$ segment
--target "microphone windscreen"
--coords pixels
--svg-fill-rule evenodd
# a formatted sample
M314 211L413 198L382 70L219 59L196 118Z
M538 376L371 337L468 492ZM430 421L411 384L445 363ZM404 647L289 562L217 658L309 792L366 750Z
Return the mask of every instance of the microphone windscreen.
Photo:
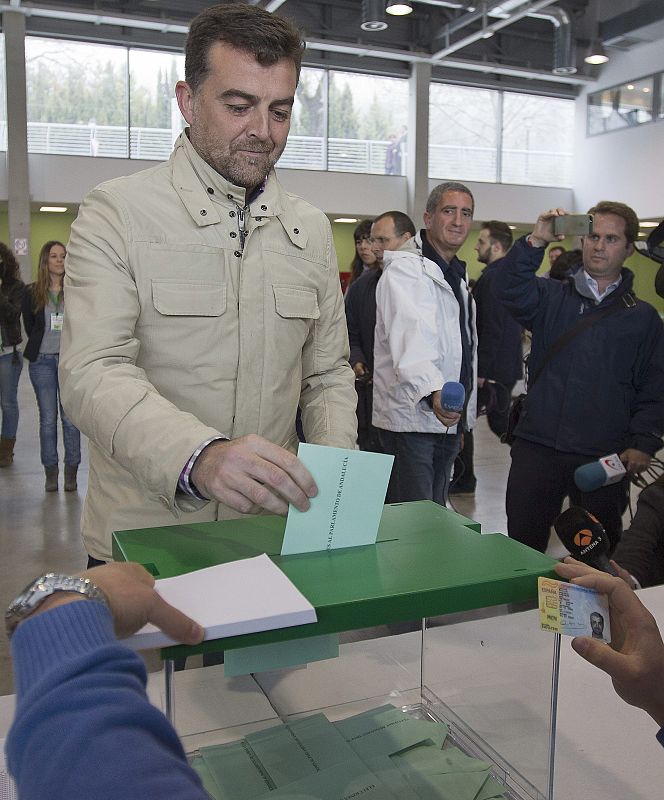
M605 531L601 523L591 514L581 507L571 506L554 520L554 528L562 543L574 558L597 569L615 574L609 563L608 554L609 549Z
M440 401L443 409L452 412L459 413L463 411L465 399L465 388L461 383L454 381L448 381L442 386Z
M591 492L600 488L605 484L607 476L605 471L599 461L594 461L577 468L574 473L574 482L581 492Z

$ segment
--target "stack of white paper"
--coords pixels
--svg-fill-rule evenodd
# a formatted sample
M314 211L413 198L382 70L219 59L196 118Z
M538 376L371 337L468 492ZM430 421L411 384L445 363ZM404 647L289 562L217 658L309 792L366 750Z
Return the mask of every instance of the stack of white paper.
M279 568L264 554L256 557L222 564L156 582L156 589L163 598L193 619L206 629L205 640L210 640L309 623L317 622L315 609ZM137 650L168 646L176 643L152 624L148 624L135 634L123 641L130 647Z

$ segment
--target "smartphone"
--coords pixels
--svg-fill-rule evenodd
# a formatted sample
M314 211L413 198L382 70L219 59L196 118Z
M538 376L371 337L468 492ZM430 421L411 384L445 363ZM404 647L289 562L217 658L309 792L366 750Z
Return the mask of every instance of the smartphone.
M568 215L558 216L554 218L554 232L556 235L575 236L584 236L592 233L592 225L593 219L592 215L587 214L573 215Z

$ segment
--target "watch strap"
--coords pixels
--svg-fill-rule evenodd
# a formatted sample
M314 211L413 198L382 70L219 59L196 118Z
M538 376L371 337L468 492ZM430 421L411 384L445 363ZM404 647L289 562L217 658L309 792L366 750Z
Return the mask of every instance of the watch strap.
M106 594L89 578L59 574L50 572L42 575L30 583L10 604L5 614L5 625L7 634L10 638L19 623L36 611L45 600L56 592L72 592L82 596L83 598L96 601L108 605Z

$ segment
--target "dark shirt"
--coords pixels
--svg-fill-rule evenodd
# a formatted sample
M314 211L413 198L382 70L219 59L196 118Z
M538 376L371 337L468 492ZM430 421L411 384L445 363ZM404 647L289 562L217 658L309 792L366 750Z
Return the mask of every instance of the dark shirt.
M350 363L353 368L357 362L363 363L370 373L373 373L374 355L374 336L376 321L376 286L383 272L379 269L375 267L365 272L355 281L351 284L346 293L345 300L345 306L348 330L350 351Z
M426 230L421 230L422 246L422 255L437 264L440 268L445 279L453 291L460 309L459 320L462 348L462 360L459 381L464 387L467 399L470 395L473 387L473 373L472 342L468 331L472 329L472 302L469 297L468 306L464 303L464 298L461 292L461 282L466 282L466 265L455 256L449 264L439 255L429 243L426 237Z

